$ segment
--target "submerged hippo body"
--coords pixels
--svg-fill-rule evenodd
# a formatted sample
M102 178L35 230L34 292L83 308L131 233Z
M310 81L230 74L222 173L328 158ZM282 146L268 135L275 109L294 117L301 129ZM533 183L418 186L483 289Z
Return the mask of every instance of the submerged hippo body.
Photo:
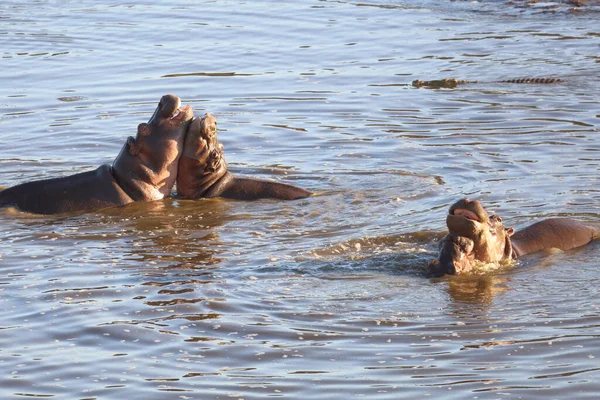
M439 260L434 260L429 266L429 274L436 276L465 272L472 269L472 261L499 263L538 251L554 248L562 250L567 250L582 246L591 242L598 234L597 230L586 225L579 221L567 218L552 218L540 221L517 232L512 228L505 228L500 217L496 215L489 215L480 202L463 199L451 206L446 221L449 232L440 243Z
M95 170L64 177L34 181L8 188L0 192L0 206L13 206L22 211L39 214L53 214L73 211L97 209L127 204L134 201L117 183L114 178L112 169L110 165L103 165Z
M176 180L179 157L181 153L187 128L193 116L193 112L189 106L180 109L180 99L173 95L164 95L148 123L139 124L136 138L130 137L112 165L103 165L95 170L59 178L40 180L22 184L0 191L0 207L13 206L22 211L41 214L50 214L89 210L123 205L136 201L147 201L158 200L169 195Z
M202 119L197 118L191 123L186 138L183 153L179 161L179 170L177 180L177 195L182 198L189 199L220 197L242 200L253 200L263 198L270 198L286 200L298 199L310 196L312 193L300 188L291 185L248 178L234 177L227 169L227 165L223 153L223 145L217 141L217 125L216 120L211 114L206 114Z

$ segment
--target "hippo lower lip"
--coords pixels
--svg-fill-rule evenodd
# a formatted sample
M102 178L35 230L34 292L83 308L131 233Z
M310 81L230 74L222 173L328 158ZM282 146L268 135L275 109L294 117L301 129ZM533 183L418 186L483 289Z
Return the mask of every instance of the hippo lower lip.
M481 223L481 219L473 212L469 210L465 209L454 209L452 215L459 216L461 216L467 219Z

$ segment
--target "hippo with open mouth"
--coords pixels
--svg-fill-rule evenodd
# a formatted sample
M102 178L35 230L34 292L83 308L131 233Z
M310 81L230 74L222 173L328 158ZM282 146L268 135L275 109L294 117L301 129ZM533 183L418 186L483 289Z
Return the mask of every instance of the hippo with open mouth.
M165 95L161 99L153 115L147 123L138 125L136 139L130 136L112 165L103 165L94 170L64 177L28 182L0 191L0 207L13 206L22 211L40 214L51 214L90 210L118 206L137 201L148 201L159 200L169 195L176 181L179 158L182 152L186 132L193 117L193 112L190 106L181 107L179 96Z
M242 200L253 200L263 198L269 198L287 200L292 200L312 196L311 192L291 185L248 178L234 177L227 169L227 165L223 152L223 145L217 141L217 123L215 117L208 113L202 118L197 118L193 120L186 136L183 154L179 161L179 170L177 178L177 194L179 198L190 199L221 197Z
M589 243L597 237L599 231L578 221L567 218L551 218L540 221L517 232L512 228L505 228L501 218L496 215L490 215L479 201L471 201L467 199L461 199L450 207L446 222L449 232L440 242L439 260L435 260L430 263L428 269L429 274L433 276L441 276L445 274L458 274L472 270L474 260L489 263L499 263L517 258L523 255L546 249L556 248L562 250L569 250Z

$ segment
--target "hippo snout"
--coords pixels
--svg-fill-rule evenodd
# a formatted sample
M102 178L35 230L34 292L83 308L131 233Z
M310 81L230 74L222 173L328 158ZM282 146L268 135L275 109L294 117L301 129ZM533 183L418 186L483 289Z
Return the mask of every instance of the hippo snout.
M443 276L445 273L451 275L464 273L471 269L471 263L469 257L473 249L474 243L468 238L449 233L440 241L439 248L439 259L431 262L428 267L428 272L430 276Z
M179 97L175 95L171 94L167 94L162 96L159 102L158 109L158 113L161 118L170 118L176 111L181 105L181 101Z

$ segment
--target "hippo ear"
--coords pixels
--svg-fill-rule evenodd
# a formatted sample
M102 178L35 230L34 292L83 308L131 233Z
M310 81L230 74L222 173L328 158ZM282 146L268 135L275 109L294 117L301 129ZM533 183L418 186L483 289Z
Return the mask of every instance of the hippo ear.
M138 125L138 129L137 131L139 136L147 136L151 134L151 127L146 123L142 123Z
M506 230L506 235L509 237L513 235L515 231L514 228L509 228L507 229Z

